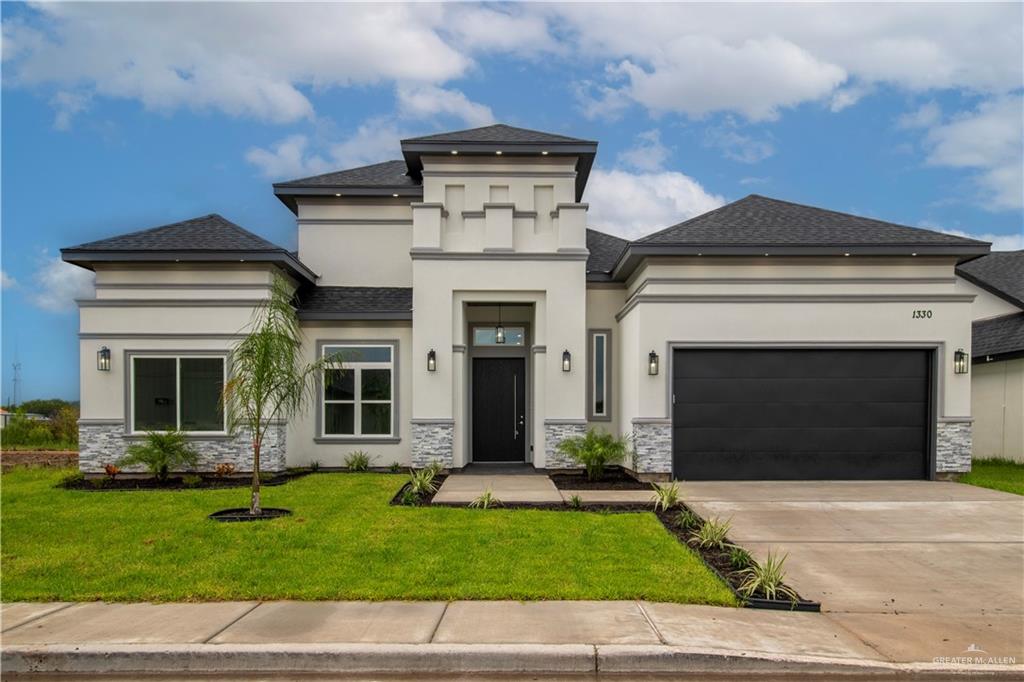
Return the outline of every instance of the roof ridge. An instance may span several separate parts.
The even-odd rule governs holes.
[[[529,133],[556,138],[561,138],[561,141],[568,142],[592,142],[592,141],[566,135],[559,133],[555,133],[498,122],[483,126],[479,126],[451,131],[444,131],[402,139],[400,143],[422,141],[431,141],[431,138],[435,138],[441,136],[456,136],[465,133],[489,129],[501,128]],[[439,142],[450,141],[452,140],[438,140]]]
[[[383,166],[389,164],[401,163],[404,169],[406,164],[404,159],[388,159],[388,160],[347,168],[337,169],[309,176],[272,183],[276,186],[282,186],[306,182],[345,172],[356,171],[374,167]]]
[[[62,250],[72,251],[89,247],[116,239],[132,238],[173,228],[179,228],[206,220],[213,219],[220,221],[222,227],[231,229],[238,233],[256,239],[272,248],[265,249],[269,251],[273,250],[287,252],[287,250],[275,243],[237,224],[217,212],[209,213],[155,226],[109,236],[75,245]]]
[[[662,234],[671,230],[682,227],[689,223],[701,218],[716,214],[724,209],[753,196],[759,196],[752,194],[737,200],[725,204],[709,211],[697,215],[649,234],[637,240],[637,242],[646,242],[657,235]]]

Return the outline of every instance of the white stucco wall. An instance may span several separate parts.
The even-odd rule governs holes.
[[[1022,310],[1008,301],[962,278],[957,277],[956,288],[958,292],[975,295],[976,297],[972,305],[972,319],[981,320],[1019,312]]]
[[[973,456],[977,458],[999,457],[1024,462],[1024,357],[1013,360],[974,364],[972,368],[972,413],[974,417]]]

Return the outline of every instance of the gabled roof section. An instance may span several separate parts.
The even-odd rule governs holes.
[[[972,323],[972,350],[973,362],[978,363],[989,361],[1010,359],[1024,356],[1024,312],[988,319]]]
[[[993,252],[957,266],[957,274],[980,287],[1024,309],[1024,250],[1017,251]]]
[[[295,254],[245,229],[217,214],[209,214],[179,222],[124,234],[61,249],[63,260],[90,270],[95,262],[119,262],[246,261],[276,263],[306,282],[315,282],[317,276],[298,260]]]
[[[387,319],[402,320],[412,320],[412,289],[408,287],[377,287],[319,286],[300,292],[298,314],[300,320],[374,320]]]
[[[619,237],[589,228],[586,231],[586,245],[589,252],[586,265],[587,281],[610,281],[612,271],[619,258],[628,245],[628,241]]]
[[[988,243],[956,236],[756,195],[749,196],[640,239],[639,244],[741,245],[773,246],[855,246],[914,245],[987,247]]]
[[[423,168],[422,155],[456,154],[478,156],[493,156],[499,154],[506,156],[568,156],[576,158],[576,201],[581,201],[597,149],[597,142],[501,124],[405,139],[400,142],[409,175],[419,181]]]
[[[403,143],[433,142],[454,143],[498,143],[521,144],[554,143],[567,143],[598,144],[595,142],[566,136],[510,126],[505,124],[496,124],[487,126],[405,139]]]
[[[273,184],[275,195],[293,211],[297,212],[296,197],[303,196],[394,196],[416,198],[422,197],[422,188],[419,180],[413,178],[407,173],[406,162],[402,160],[392,160],[384,162]]]

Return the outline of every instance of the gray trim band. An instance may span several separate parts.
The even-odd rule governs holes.
[[[197,283],[193,284],[171,283],[160,284],[148,283],[122,283],[96,284],[94,289],[118,289],[169,290],[270,290],[272,286],[269,282],[258,284],[219,284]]]
[[[424,170],[420,172],[423,177],[540,177],[563,178],[576,178],[578,174],[574,171],[524,171],[502,170],[487,171],[481,170]]]
[[[554,418],[552,419],[545,419],[543,423],[545,426],[550,425],[587,425],[587,419],[562,419]]]
[[[176,333],[172,332],[162,333],[153,333],[149,332],[139,333],[126,333],[112,332],[108,333],[88,332],[78,333],[79,340],[129,339],[155,339],[178,340],[230,340],[242,338],[246,335],[240,333],[232,334],[200,333]]]
[[[269,299],[76,299],[76,303],[81,307],[113,308],[120,307],[152,307],[156,308],[167,307],[255,307],[263,304]]]
[[[557,260],[564,260],[585,261],[588,256],[587,252],[473,252],[448,252],[437,250],[426,251],[419,247],[414,247],[410,251],[410,255],[413,260],[534,260],[538,261]]]
[[[88,426],[93,425],[97,426],[106,425],[122,425],[125,423],[125,419],[109,419],[97,418],[87,419],[81,418],[76,422],[80,425],[84,425]]]
[[[406,225],[410,226],[414,223],[412,219],[367,218],[362,219],[354,218],[322,219],[306,218],[301,218],[296,221],[299,226],[308,225],[330,225],[334,224],[341,225]]]
[[[377,312],[344,312],[322,311],[299,311],[297,315],[300,321],[362,321],[385,320],[412,320],[412,312],[395,311]]]
[[[649,284],[951,284],[956,282],[956,277],[781,277],[777,278],[769,277],[723,277],[719,278],[707,277],[649,277],[638,288],[638,292]]]
[[[467,348],[466,344],[453,344],[452,349],[452,353],[462,353],[466,352]]]
[[[437,424],[454,424],[455,420],[452,418],[415,418],[408,420],[410,424],[424,425]]]
[[[401,442],[401,437],[385,437],[381,438],[373,437],[357,437],[345,436],[341,437],[319,436],[314,436],[313,440],[315,444],[326,445],[341,445],[364,444],[396,444]]]
[[[546,345],[535,345],[531,347],[531,353],[546,353],[547,349]]]
[[[631,424],[672,424],[672,418],[654,417],[636,417],[631,420]]]
[[[974,420],[973,417],[967,416],[941,416],[937,418],[937,422],[946,423],[973,423]]]

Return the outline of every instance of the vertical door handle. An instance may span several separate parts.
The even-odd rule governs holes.
[[[513,417],[513,422],[514,440],[518,440],[519,435],[518,424],[516,417],[517,411],[517,374],[513,374],[513,403],[512,407]]]

